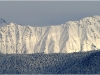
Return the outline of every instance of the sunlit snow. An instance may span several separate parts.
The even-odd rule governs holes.
[[[9,25],[4,26],[0,28],[0,36],[1,34],[0,41],[0,51],[3,53],[13,54],[17,53],[21,54],[25,53],[29,54],[36,53],[68,53],[84,51],[87,51],[100,49],[100,16],[95,16],[91,17],[87,17],[82,19],[83,20],[75,21],[70,21],[60,25],[56,26],[38,27],[24,26],[18,25],[14,23],[10,23]]]

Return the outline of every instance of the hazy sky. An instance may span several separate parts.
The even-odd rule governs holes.
[[[66,22],[69,21],[79,20],[85,17],[89,16],[100,15],[100,1],[79,1],[81,2],[77,1],[3,1],[5,2],[1,1],[0,2],[0,18],[6,19],[7,23],[13,22],[19,24],[25,25],[40,26],[57,25],[58,23],[58,25]]]

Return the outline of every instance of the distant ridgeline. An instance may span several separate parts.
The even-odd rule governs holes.
[[[7,22],[3,19],[1,18],[0,18],[0,24],[5,23]]]

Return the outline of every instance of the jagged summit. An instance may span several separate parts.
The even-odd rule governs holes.
[[[0,52],[5,53],[12,54],[16,54],[16,53],[20,54],[24,54],[24,53],[28,54],[37,53],[67,53],[88,51],[100,49],[100,16],[95,16],[91,17],[87,17],[82,19],[83,20],[75,21],[70,21],[60,25],[56,26],[50,26],[40,27],[24,26],[18,25],[14,23],[11,23],[6,26],[0,28],[0,33],[2,36],[2,38],[0,38]]]
[[[99,15],[95,15],[91,17],[85,17],[80,20],[76,21],[69,21],[62,24],[61,25],[64,25],[70,23],[76,23],[81,21],[85,21],[88,20],[86,21],[90,20],[91,22],[91,18],[93,20],[97,19],[96,20],[98,19],[99,22],[100,16]],[[1,22],[0,23],[6,23],[6,25],[16,25],[16,26],[18,25],[25,26],[23,25],[12,22],[8,24],[7,24],[5,20],[1,18]],[[53,25],[49,26],[43,26],[46,27],[59,26],[61,26],[59,25]],[[28,25],[26,26],[33,27],[29,25]]]
[[[1,18],[0,18],[0,24],[5,23],[7,22],[3,19]]]
[[[0,27],[7,25],[6,21],[4,19],[0,18]]]

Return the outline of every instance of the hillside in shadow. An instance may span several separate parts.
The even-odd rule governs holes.
[[[0,56],[0,74],[99,74],[100,72],[100,52],[99,50],[97,51],[83,52],[73,53],[63,54],[65,53],[53,54],[45,54],[41,53],[31,54],[6,54],[6,55],[1,53]]]

